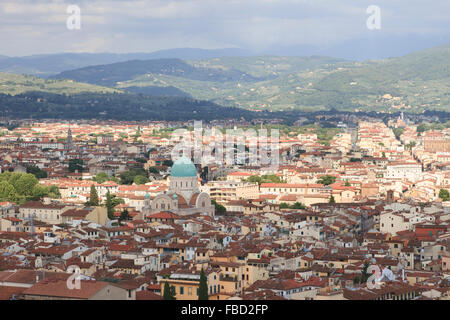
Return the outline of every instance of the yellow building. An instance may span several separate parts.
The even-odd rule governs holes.
[[[200,283],[200,275],[201,271],[195,270],[181,270],[173,273],[167,278],[160,279],[161,289],[161,295],[164,296],[164,290],[166,281],[171,287],[172,285],[175,289],[175,294],[176,300],[198,300],[199,289]],[[212,295],[220,293],[219,276],[217,271],[208,270],[204,272],[207,277],[208,294]]]

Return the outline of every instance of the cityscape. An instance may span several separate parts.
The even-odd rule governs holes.
[[[102,53],[113,50],[106,45],[87,54],[49,44],[52,54],[34,51],[25,56],[14,43],[0,55],[0,300],[188,300],[238,301],[383,300],[450,300],[450,40],[442,42],[406,50],[395,56],[381,51],[372,56],[350,57],[332,50],[324,54],[300,50],[297,54],[243,48],[146,50],[131,46],[128,52]],[[67,32],[76,32],[85,9],[94,15],[95,3],[83,5],[68,8]],[[0,16],[14,20],[21,7],[34,5],[24,0],[0,7]],[[191,305],[180,314],[218,314],[216,309],[197,309]],[[369,27],[371,9],[362,8],[363,29]],[[268,307],[255,304],[255,312],[264,314]],[[379,12],[372,7],[376,29]],[[90,27],[87,15],[80,29]],[[66,9],[68,2],[63,1],[56,4]],[[443,32],[448,37],[448,19]]]

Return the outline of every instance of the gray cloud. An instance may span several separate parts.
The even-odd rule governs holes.
[[[374,32],[385,37],[416,34],[422,36],[449,36],[450,22],[447,15],[450,10],[449,0],[433,0],[430,4],[420,0],[236,0],[72,0],[2,0],[0,4],[0,40],[2,44],[0,54],[15,55],[73,51],[80,52],[145,52],[177,47],[197,47],[208,48],[241,47],[259,50],[276,46],[299,46],[304,45],[327,46],[355,39],[362,39],[373,36]],[[68,4],[79,4],[82,15],[82,30],[71,31],[66,28],[67,10]],[[373,3],[381,8],[382,30],[370,31],[366,29],[366,8]]]

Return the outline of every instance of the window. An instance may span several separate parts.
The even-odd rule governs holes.
[[[184,287],[182,286],[181,285],[179,289],[180,295],[183,295],[184,293]]]

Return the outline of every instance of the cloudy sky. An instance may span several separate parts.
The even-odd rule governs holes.
[[[373,39],[392,39],[384,43],[386,47],[402,38],[408,43],[415,42],[424,46],[444,43],[450,39],[450,0],[444,0],[274,0],[47,0],[0,0],[0,54],[12,56],[64,52],[149,52],[163,49],[188,47],[197,48],[224,48],[239,47],[261,52],[275,48],[306,47],[324,48],[344,46]],[[369,16],[365,11],[369,5],[377,5],[381,10],[381,30],[369,30],[365,24]],[[66,25],[68,17],[67,7],[74,4],[81,8],[81,30],[69,30]]]

